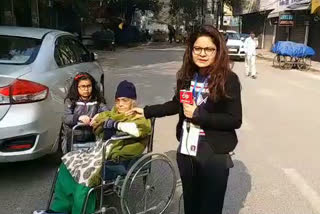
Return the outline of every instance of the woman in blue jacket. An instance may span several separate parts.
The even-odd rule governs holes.
[[[221,214],[222,211],[229,173],[229,169],[234,165],[229,154],[237,146],[237,137],[235,131],[242,125],[242,110],[239,78],[231,69],[226,45],[223,37],[218,30],[211,26],[206,25],[202,27],[190,36],[184,56],[183,64],[177,75],[177,87],[176,92],[172,100],[162,104],[133,109],[130,113],[137,112],[147,118],[156,117],[161,117],[170,115],[179,114],[179,121],[177,125],[176,134],[177,140],[180,142],[177,153],[177,161],[181,177],[183,188],[184,205],[186,214]],[[192,92],[193,104],[182,103],[183,101],[180,97],[180,90]]]

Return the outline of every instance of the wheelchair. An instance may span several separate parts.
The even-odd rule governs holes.
[[[151,119],[152,130],[149,136],[147,145],[143,154],[139,157],[130,160],[122,161],[118,163],[105,159],[103,154],[103,164],[100,177],[100,185],[91,188],[88,193],[82,208],[82,214],[86,214],[87,203],[91,194],[95,194],[97,199],[96,210],[94,214],[98,213],[105,214],[111,213],[118,214],[160,214],[164,213],[171,203],[174,197],[177,177],[172,163],[166,155],[157,153],[153,153],[153,142],[155,119]],[[71,150],[91,148],[95,142],[82,143],[78,145],[74,141],[74,134],[75,130],[85,125],[79,124],[72,128]],[[132,139],[133,137],[127,134],[122,133],[113,136],[103,144],[103,153],[105,155],[106,146],[115,141]],[[106,203],[106,198],[114,194],[120,201],[121,213],[116,206],[111,206]],[[54,194],[54,190],[58,172],[57,171],[53,181],[47,206],[47,211],[50,207]]]

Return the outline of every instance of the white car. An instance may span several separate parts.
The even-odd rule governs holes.
[[[89,72],[98,82],[103,84],[103,72],[100,66],[96,61],[96,56],[85,48],[74,35],[66,32],[56,30],[36,28],[10,27],[0,26],[0,162],[11,162],[35,159],[44,155],[56,152],[59,147],[61,127],[61,120],[64,110],[64,99],[66,95],[66,86],[71,84],[70,83],[78,72]]]
[[[223,31],[219,31],[225,34],[227,41],[227,45],[229,56],[233,58],[237,58],[243,60],[245,59],[244,40],[245,39],[241,38],[239,33],[235,31],[229,30],[228,30],[224,32]]]

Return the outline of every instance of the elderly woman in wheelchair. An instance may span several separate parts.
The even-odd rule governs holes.
[[[38,211],[34,211],[34,214],[45,213],[82,214],[91,213],[105,213],[108,209],[118,213],[116,207],[111,207],[107,208],[103,207],[103,197],[106,187],[111,188],[108,193],[112,192],[120,196],[121,202],[121,208],[124,213],[146,213],[150,211],[155,211],[151,213],[163,213],[172,200],[176,183],[176,177],[171,162],[165,155],[157,154],[150,154],[142,155],[147,146],[148,153],[152,151],[153,125],[150,120],[133,115],[127,116],[125,113],[136,106],[136,93],[135,86],[131,83],[127,81],[122,81],[118,86],[115,98],[115,105],[111,111],[106,111],[98,114],[90,123],[97,138],[98,139],[91,148],[77,147],[76,143],[72,140],[71,151],[62,157],[62,163],[57,172],[48,205],[46,210]],[[158,168],[154,166],[152,170],[156,173],[165,173],[166,175],[155,176],[160,177],[160,181],[150,177],[152,164],[157,162]],[[100,209],[96,212],[96,195],[91,193],[97,190],[100,190]],[[162,194],[164,198],[156,195],[148,199],[151,187],[154,190],[153,194]],[[166,185],[165,189],[155,193],[154,189],[161,189],[160,183]],[[133,197],[132,194],[139,198],[140,203],[134,200],[138,199]],[[128,134],[126,136],[122,135],[117,135],[119,132]],[[166,179],[161,182],[161,176]],[[142,183],[137,181],[141,177]],[[153,199],[159,197],[158,202]],[[116,169],[113,173],[111,169]],[[146,204],[150,202],[150,206]]]

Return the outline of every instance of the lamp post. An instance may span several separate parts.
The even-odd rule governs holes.
[[[218,28],[219,26],[218,27],[219,23],[219,14],[218,1],[220,0],[214,0],[214,11],[215,23],[215,27]]]
[[[204,0],[201,0],[201,23],[203,26],[204,22]]]
[[[223,27],[224,15],[224,0],[220,0],[220,29],[224,28]]]

